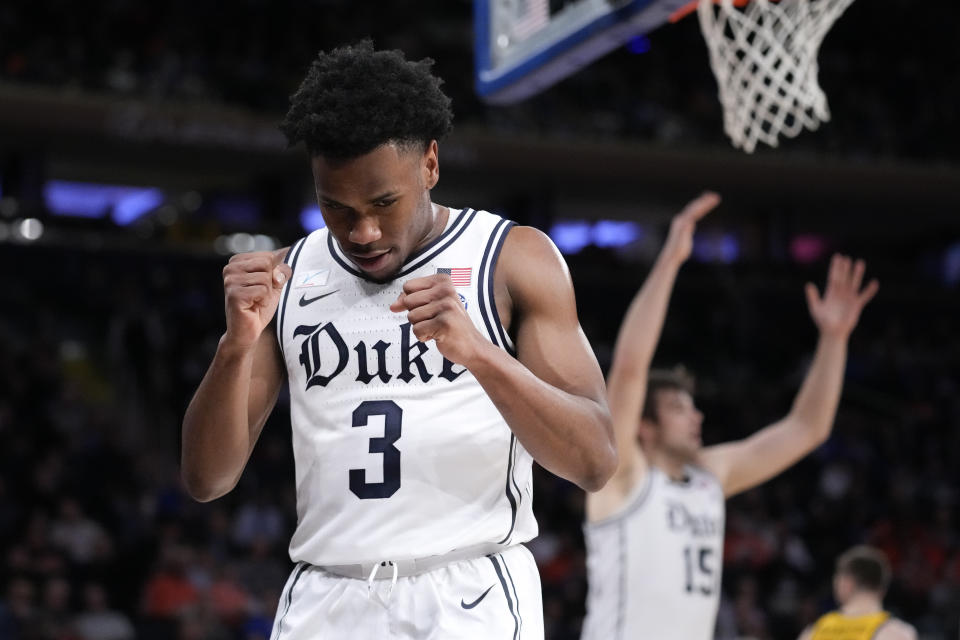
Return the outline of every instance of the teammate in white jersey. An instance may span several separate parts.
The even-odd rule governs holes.
[[[589,491],[600,489],[615,470],[616,454],[600,369],[578,323],[571,281],[562,259],[546,235],[481,211],[449,208],[432,202],[431,191],[439,179],[438,140],[450,130],[450,104],[430,70],[431,61],[407,62],[399,51],[375,51],[369,42],[318,55],[281,126],[292,145],[302,141],[310,153],[316,193],[327,226],[281,252],[235,255],[224,270],[227,328],[213,361],[184,418],[182,456],[184,481],[193,498],[212,501],[234,488],[284,381],[289,384],[296,472],[298,524],[289,548],[296,566],[282,594],[272,639],[344,638],[543,638],[539,577],[531,555],[521,544],[536,534],[530,482],[532,460]]]
[[[708,193],[693,201],[673,219],[667,241],[643,287],[634,299],[621,326],[608,379],[608,395],[619,454],[618,470],[604,489],[587,496],[587,522],[585,526],[589,588],[583,640],[618,640],[622,638],[704,640],[713,636],[720,594],[725,498],[762,483],[801,459],[830,435],[841,393],[848,339],[865,305],[879,288],[875,280],[861,290],[865,263],[834,255],[824,296],[811,283],[806,286],[807,303],[820,335],[813,361],[790,412],[781,420],[740,441],[708,447],[701,446],[701,414],[693,403],[692,388],[681,372],[650,372],[650,364],[660,335],[676,274],[691,252],[695,224],[720,202],[716,194]]]

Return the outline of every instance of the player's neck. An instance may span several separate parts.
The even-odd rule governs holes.
[[[651,465],[659,469],[668,476],[671,480],[678,481],[684,480],[686,476],[685,469],[687,461],[672,455],[662,450],[653,450],[647,454],[649,458]]]
[[[427,233],[424,236],[416,245],[415,250],[419,249],[428,244],[444,232],[449,219],[449,209],[445,206],[430,202],[431,218],[430,224],[427,229]]]
[[[882,602],[876,595],[868,593],[856,593],[841,607],[841,612],[845,615],[853,617],[873,614],[882,611]]]

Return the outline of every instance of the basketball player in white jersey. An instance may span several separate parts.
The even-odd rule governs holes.
[[[829,436],[840,397],[849,337],[863,308],[878,290],[875,280],[861,291],[865,263],[837,255],[833,259],[824,296],[810,283],[806,291],[809,309],[820,335],[813,361],[790,412],[781,420],[740,441],[703,448],[701,441],[702,414],[695,408],[691,386],[681,372],[649,372],[650,365],[660,335],[676,274],[691,252],[695,224],[720,201],[716,194],[708,193],[693,201],[673,219],[667,241],[643,287],[634,299],[621,326],[608,379],[608,395],[619,454],[618,470],[603,490],[587,496],[586,538],[589,588],[583,640],[658,639],[705,640],[713,636],[720,594],[725,499],[766,481],[801,459]]]
[[[409,63],[399,51],[377,51],[367,42],[318,55],[281,126],[291,143],[304,142],[310,154],[317,196],[326,225],[282,252],[235,255],[224,270],[227,330],[183,421],[183,480],[192,496],[204,502],[228,493],[236,484],[285,380],[290,388],[298,522],[289,549],[296,566],[282,594],[272,640],[331,638],[543,638],[539,575],[531,555],[521,544],[538,533],[532,511],[531,460],[590,491],[600,489],[615,470],[616,454],[601,372],[579,325],[570,277],[558,252],[543,233],[468,207],[457,209],[431,202],[431,190],[439,179],[438,140],[449,131],[452,113],[427,60]]]

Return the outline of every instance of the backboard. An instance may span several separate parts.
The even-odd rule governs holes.
[[[477,92],[485,101],[496,104],[507,104],[520,101],[547,88],[636,36],[647,33],[665,23],[674,13],[690,4],[689,0],[522,0],[475,0],[475,82]]]

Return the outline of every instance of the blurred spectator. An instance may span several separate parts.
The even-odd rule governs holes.
[[[9,583],[6,590],[4,601],[0,603],[0,629],[5,634],[1,637],[13,640],[26,640],[36,637],[33,632],[38,619],[35,600],[35,589],[33,584],[25,578],[14,578]]]
[[[734,613],[739,637],[743,639],[764,640],[770,637],[767,627],[766,616],[759,604],[756,582],[752,579],[746,578],[741,580],[736,589],[736,595],[734,599]]]
[[[60,504],[60,517],[52,524],[50,537],[53,544],[67,552],[68,556],[72,562],[83,565],[88,564],[98,559],[102,560],[109,555],[109,541],[102,527],[93,520],[86,516],[78,502],[72,498],[64,498]]]
[[[217,617],[230,627],[237,627],[246,620],[246,616],[251,608],[251,599],[247,591],[240,583],[237,578],[237,572],[230,564],[219,568],[215,579],[209,590],[210,601],[213,610]]]
[[[214,610],[207,599],[202,599],[193,606],[183,611],[179,618],[178,640],[230,640],[231,636],[229,630],[218,618]]]
[[[72,619],[73,615],[71,603],[72,590],[70,585],[64,578],[56,577],[48,580],[44,586],[42,605],[37,615],[38,621],[37,631],[41,637],[51,640],[77,640],[77,636],[72,629]]]
[[[173,547],[168,547],[163,550],[157,569],[148,579],[145,588],[143,611],[147,616],[157,618],[175,618],[199,602],[201,594],[187,577],[188,549]]]
[[[73,622],[74,628],[82,640],[133,640],[135,636],[135,630],[129,618],[121,612],[110,608],[106,592],[102,585],[97,583],[89,583],[84,588],[84,607],[81,613],[76,616]]]
[[[251,547],[255,542],[266,544],[270,546],[286,543],[285,536],[284,518],[281,512],[266,490],[262,490],[257,493],[255,500],[247,502],[239,509],[233,524],[233,541],[240,547]]]

